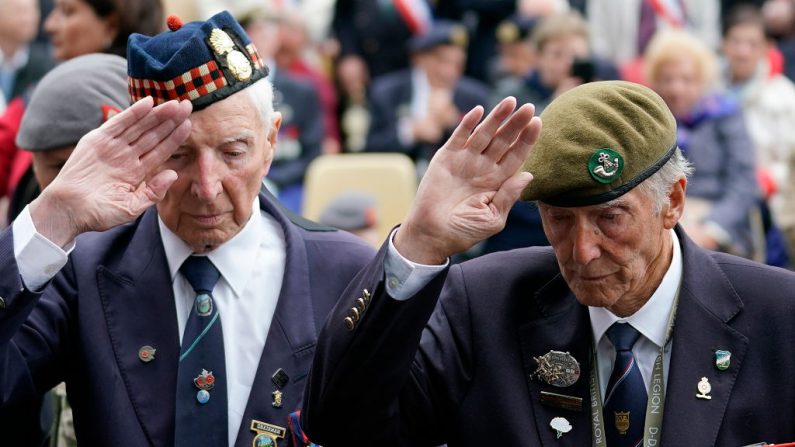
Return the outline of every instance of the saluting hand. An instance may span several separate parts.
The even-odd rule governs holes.
[[[58,176],[31,205],[30,212],[37,231],[58,245],[63,247],[81,233],[89,231],[102,231],[132,220],[153,204],[163,199],[168,189],[177,177],[176,171],[163,169],[162,165],[189,136],[191,125],[188,119],[192,109],[190,101],[171,101],[153,108],[152,98],[148,97],[137,102],[82,138]]]
[[[514,112],[516,99],[509,97],[500,102],[484,120],[478,124],[485,111],[479,105],[466,114],[449,139],[435,154],[421,182],[411,210],[395,237],[395,247],[406,259],[425,264],[442,264],[447,257],[465,250],[504,228],[508,212],[532,177],[528,172],[518,172],[541,130],[541,120],[534,116],[534,107],[528,103]]]

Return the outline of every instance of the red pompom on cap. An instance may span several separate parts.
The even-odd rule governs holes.
[[[183,22],[182,21],[178,16],[174,15],[169,15],[167,19],[167,25],[170,31],[176,31],[179,29],[183,26]]]

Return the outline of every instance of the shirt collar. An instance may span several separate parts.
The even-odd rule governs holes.
[[[664,347],[667,328],[674,301],[678,291],[682,276],[682,257],[678,238],[675,232],[671,230],[673,253],[671,263],[660,284],[651,297],[636,313],[626,318],[618,317],[604,307],[589,307],[589,311],[594,338],[598,342],[612,324],[618,321],[628,322],[644,336],[659,347]]]
[[[26,45],[19,48],[10,59],[0,50],[0,66],[6,69],[11,71],[15,71],[23,67],[27,64],[29,56],[29,47]]]
[[[263,226],[256,223],[260,214],[258,197],[252,204],[252,216],[240,232],[231,239],[207,254],[210,259],[234,292],[239,297],[245,289],[246,285],[254,267],[252,259],[256,259],[256,255],[263,240]],[[158,222],[172,281],[173,282],[181,265],[192,253],[191,248],[166,226],[158,215]]]

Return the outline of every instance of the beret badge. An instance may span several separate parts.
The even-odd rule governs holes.
[[[497,29],[497,38],[500,44],[508,44],[519,40],[520,32],[517,26],[513,23],[507,22],[503,22]]]
[[[617,152],[609,148],[601,148],[594,153],[589,160],[588,167],[589,172],[593,179],[600,183],[607,184],[612,182],[619,178],[624,166],[624,161],[622,156]]]
[[[466,30],[463,26],[457,25],[452,28],[450,36],[450,40],[452,44],[461,47],[466,47],[468,44],[468,35]]]
[[[248,58],[235,48],[235,45],[230,36],[223,30],[216,28],[213,29],[209,38],[209,44],[215,54],[220,57],[226,56],[226,62],[230,72],[239,81],[247,81],[251,76],[253,71]]]

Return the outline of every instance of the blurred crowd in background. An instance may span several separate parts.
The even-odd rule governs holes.
[[[790,174],[795,154],[795,1],[787,0],[240,0],[0,0],[0,210],[7,225],[64,163],[72,148],[18,148],[14,139],[36,81],[58,62],[96,51],[125,56],[127,37],[132,33],[153,34],[165,29],[166,17],[174,13],[185,22],[205,18],[226,8],[242,23],[270,68],[276,105],[283,117],[276,159],[265,183],[291,210],[354,231],[398,223],[388,212],[389,199],[362,188],[349,194],[358,200],[330,198],[308,213],[307,173],[316,159],[352,153],[402,153],[411,161],[416,180],[465,112],[478,104],[488,107],[508,94],[535,105],[538,114],[558,95],[580,83],[621,78],[650,86],[664,98],[679,122],[678,144],[695,165],[684,226],[699,244],[788,268],[795,251],[795,182]],[[506,230],[465,255],[547,243],[534,204],[518,203],[512,211]]]

